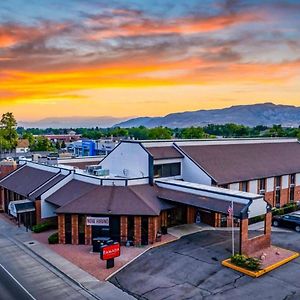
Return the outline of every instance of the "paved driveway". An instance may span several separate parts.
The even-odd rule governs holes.
[[[143,255],[112,278],[111,282],[124,289],[139,299],[220,299],[240,299],[244,300],[277,299],[300,299],[300,258],[295,260],[280,268],[258,279],[254,279],[227,268],[221,266],[220,262],[224,259],[229,257],[231,249],[230,232],[218,231],[205,231],[184,237],[177,241],[149,251]],[[273,244],[295,250],[300,252],[300,234],[293,232],[277,232],[273,234]]]

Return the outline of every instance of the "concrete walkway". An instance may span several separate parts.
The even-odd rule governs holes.
[[[132,300],[136,299],[109,282],[104,281],[100,281],[91,275],[70,262],[39,242],[31,239],[30,233],[26,231],[23,226],[19,227],[6,221],[4,216],[1,214],[0,221],[0,230],[9,240],[15,240],[16,243],[20,243],[54,268],[70,279],[81,288],[90,292],[96,299],[109,300],[121,299],[122,300]]]
[[[194,224],[185,224],[172,227],[168,228],[168,233],[178,238],[180,238],[184,236],[192,234],[206,230],[214,230],[216,229],[208,225],[202,223],[198,225],[199,224],[192,223]]]

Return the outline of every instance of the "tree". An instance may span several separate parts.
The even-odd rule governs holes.
[[[0,132],[1,140],[1,147],[2,149],[11,150],[15,149],[18,139],[17,129],[16,131],[17,122],[14,117],[12,113],[8,112],[4,114],[3,114],[0,122],[1,128]]]
[[[64,140],[63,140],[61,144],[61,148],[64,149],[67,147]]]
[[[62,149],[61,148],[61,146],[58,140],[55,145],[55,148],[58,150]]]

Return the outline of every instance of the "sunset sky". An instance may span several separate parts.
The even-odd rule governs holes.
[[[181,111],[227,107],[233,105],[266,102],[270,102],[300,106],[300,0],[263,1],[171,0],[74,0],[70,1],[54,0],[10,0],[0,2],[0,112],[12,111],[19,120],[36,120],[48,117],[77,116],[156,116]]]

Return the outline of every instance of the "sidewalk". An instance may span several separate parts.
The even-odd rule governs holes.
[[[132,300],[135,298],[119,289],[114,285],[107,281],[100,281],[94,277],[70,262],[39,242],[31,239],[31,234],[26,231],[24,227],[18,227],[12,223],[10,223],[1,213],[0,218],[0,231],[9,238],[21,243],[39,257],[48,263],[54,268],[58,270],[82,288],[87,290],[96,296],[95,298],[106,300],[113,300],[117,299]]]

